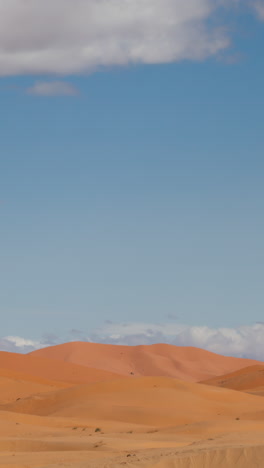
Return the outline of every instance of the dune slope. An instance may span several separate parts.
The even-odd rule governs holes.
[[[239,370],[235,372],[230,373],[211,379],[200,382],[205,384],[210,385],[237,390],[260,395],[264,397],[264,365],[254,365]]]
[[[120,378],[120,376],[104,370],[89,368],[68,362],[58,362],[54,360],[46,359],[41,357],[5,352],[0,352],[0,369],[12,372],[17,372],[30,376],[35,381],[41,383],[41,380],[50,380],[54,382],[61,382],[73,384],[90,383],[90,382],[99,381],[110,380],[114,378]]]
[[[1,404],[14,401],[20,398],[23,398],[40,393],[48,392],[58,388],[64,388],[69,386],[69,384],[47,380],[47,379],[36,378],[27,375],[20,372],[16,372],[5,369],[0,369],[0,400]]]

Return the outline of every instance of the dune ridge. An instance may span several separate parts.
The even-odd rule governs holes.
[[[83,342],[72,342],[45,348],[30,353],[31,356],[39,357],[62,361],[112,372],[121,375],[127,376],[133,374],[137,376],[158,376],[173,377],[179,379],[193,382],[207,379],[243,368],[244,367],[260,363],[254,360],[222,356],[202,349],[191,347],[181,347],[172,345],[162,344],[134,346],[127,346],[103,344]]]

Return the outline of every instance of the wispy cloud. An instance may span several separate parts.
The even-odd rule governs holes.
[[[31,87],[26,90],[27,94],[42,96],[51,96],[49,97],[56,96],[75,96],[78,94],[78,90],[74,86],[69,83],[62,81],[38,81]]]
[[[257,0],[255,3],[255,8],[260,19],[264,21],[264,1],[262,0]]]
[[[150,344],[160,342],[183,346],[193,346],[209,350],[216,353],[241,357],[247,357],[264,360],[264,324],[259,323],[249,326],[243,326],[236,328],[212,328],[205,326],[191,326],[174,323],[155,324],[131,323],[124,324],[114,324],[103,327],[94,332],[91,336],[92,340],[115,344]]]
[[[100,0],[26,0],[0,0],[0,72],[2,76],[25,74],[68,74],[90,72],[101,67],[142,63],[149,64],[168,63],[186,59],[201,60],[214,55],[228,47],[230,43],[228,28],[214,19],[223,6],[230,8],[241,0],[128,0]]]
[[[160,343],[167,343],[182,346],[193,346],[205,349],[221,354],[240,357],[252,358],[264,361],[264,324],[262,323],[234,328],[212,328],[205,326],[191,326],[169,322],[161,324],[143,323],[105,323],[104,326],[93,331],[89,335],[79,330],[71,330],[65,337],[60,337],[53,334],[47,334],[40,340],[31,340],[18,337],[7,337],[0,339],[0,349],[3,350],[17,352],[28,352],[36,349],[69,341],[89,341],[103,343],[133,345]]]

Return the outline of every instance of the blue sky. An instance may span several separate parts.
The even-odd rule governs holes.
[[[95,337],[109,342],[117,336],[121,337],[120,326],[130,323],[135,342],[145,341],[147,330],[162,327],[154,337],[166,340],[169,324],[195,330],[230,330],[241,335],[241,327],[255,327],[255,323],[263,321],[264,290],[263,155],[264,107],[263,80],[264,65],[263,56],[264,32],[262,20],[263,5],[259,3],[259,13],[241,6],[234,10],[207,12],[193,29],[209,24],[212,43],[220,27],[225,28],[212,50],[183,48],[179,57],[172,58],[161,49],[158,56],[149,48],[131,64],[129,59],[114,56],[112,64],[101,61],[70,67],[70,53],[65,65],[60,54],[53,66],[40,51],[37,63],[29,68],[26,47],[22,59],[19,43],[10,47],[6,33],[8,55],[0,58],[0,91],[1,109],[0,132],[0,207],[1,241],[0,297],[2,349],[7,347],[7,337],[51,342],[63,339]],[[188,35],[182,27],[180,36],[173,39],[179,50]],[[191,333],[183,344],[197,344]],[[11,10],[6,12],[9,22],[16,17]],[[199,0],[201,8],[208,7],[208,0]],[[58,75],[59,60],[65,72]],[[263,338],[264,331],[260,323],[257,329]],[[115,44],[125,39],[121,36],[115,37]],[[119,331],[113,331],[113,323]]]

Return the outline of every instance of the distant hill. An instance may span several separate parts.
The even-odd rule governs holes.
[[[72,342],[46,348],[32,352],[30,356],[45,358],[89,367],[125,376],[133,375],[136,376],[157,376],[172,377],[183,380],[193,382],[212,378],[216,376],[235,371],[244,367],[261,363],[253,360],[222,356],[202,349],[191,347],[180,347],[166,344],[162,344],[135,346],[126,346],[102,344],[83,342]]]

